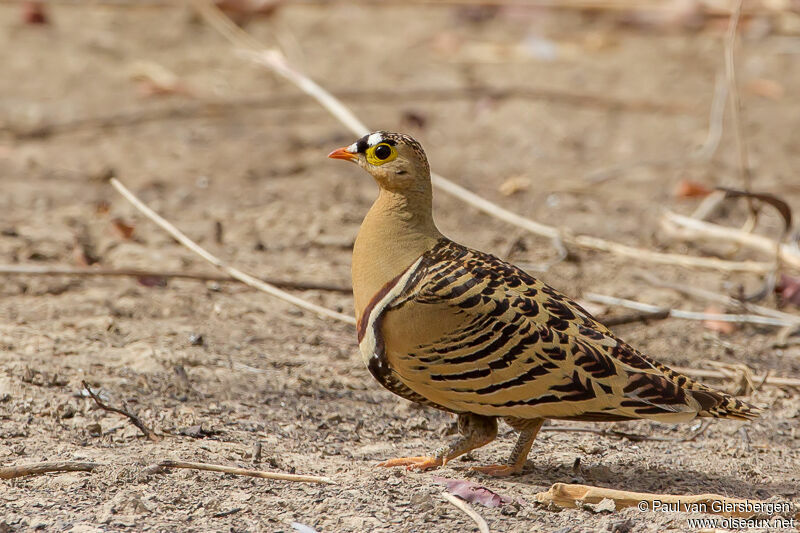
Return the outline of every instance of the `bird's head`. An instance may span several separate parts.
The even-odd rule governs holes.
[[[349,146],[335,150],[328,155],[329,158],[349,160],[356,163],[372,175],[382,188],[400,193],[427,190],[430,186],[430,171],[426,156],[420,144],[406,134],[378,131],[364,136]]]

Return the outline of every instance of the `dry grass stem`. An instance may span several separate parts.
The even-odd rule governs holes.
[[[82,277],[94,276],[105,277],[167,278],[187,279],[220,282],[234,282],[241,283],[241,281],[231,276],[177,271],[167,271],[135,269],[86,268],[63,266],[21,265],[0,265],[0,275],[29,275],[56,276],[60,275]],[[302,290],[314,290],[344,293],[348,294],[352,293],[352,288],[348,286],[339,286],[330,284],[262,278],[263,282],[285,289]]]
[[[755,511],[747,511],[746,502],[755,503],[766,503],[727,497],[716,494],[680,495],[634,492],[586,485],[555,483],[548,491],[537,493],[534,498],[538,503],[547,504],[554,504],[563,508],[579,508],[585,504],[596,504],[606,499],[613,500],[617,511],[628,507],[641,506],[643,502],[647,502],[647,508],[639,508],[643,511],[653,510],[654,501],[659,501],[663,504],[677,504],[682,511],[691,513],[691,506],[695,504],[705,507],[705,513],[721,515],[727,517],[737,517],[748,518],[756,515]],[[793,516],[800,519],[800,511]]]
[[[60,462],[44,462],[20,465],[0,467],[0,479],[10,479],[34,475],[57,472],[68,472],[83,471],[90,472],[102,464],[92,462],[64,461]]]
[[[767,237],[750,233],[740,229],[727,227],[668,211],[665,212],[661,221],[662,228],[672,237],[690,241],[729,242],[774,255],[776,248],[776,241]],[[786,244],[779,244],[780,256],[783,264],[796,268],[800,268],[800,249]],[[774,272],[775,263],[761,263],[768,268],[761,272],[766,273]]]
[[[784,319],[795,324],[800,325],[800,316],[791,314],[767,307],[754,304],[742,301],[727,295],[701,288],[689,286],[683,284],[667,282],[647,272],[639,272],[634,276],[656,287],[670,289],[685,295],[712,302],[721,304],[725,306],[743,310],[750,313]]]
[[[727,192],[716,190],[702,200],[695,209],[690,217],[700,220],[704,220],[711,216],[723,202],[727,197]]]
[[[751,176],[747,148],[742,121],[742,107],[735,67],[735,53],[737,30],[744,0],[736,0],[730,20],[725,40],[725,69],[727,82],[729,90],[731,107],[731,119],[733,126],[738,156],[738,168],[744,191],[751,191]],[[748,200],[752,212],[755,213],[752,200]]]
[[[554,227],[540,223],[507,210],[436,173],[432,173],[432,182],[435,187],[492,216],[533,233],[565,244],[593,250],[604,251],[646,262],[730,271],[765,273],[771,271],[772,265],[767,263],[726,261],[718,259],[656,252],[594,237],[571,234]],[[241,48],[245,56],[282,76],[317,101],[355,135],[362,136],[372,131],[340,101],[318,84],[292,66],[281,51],[276,48],[265,48],[235,24],[214,5],[205,0],[196,0],[192,3],[206,21],[233,44]]]
[[[444,499],[456,507],[470,517],[476,524],[480,533],[489,533],[490,530],[486,521],[463,500],[447,492],[442,492],[441,495]]]
[[[797,320],[752,314],[727,314],[696,312],[669,308],[606,295],[589,292],[583,296],[586,300],[597,303],[619,306],[639,311],[657,313],[668,310],[670,317],[690,320],[705,321],[713,321],[737,323],[747,323],[781,327],[797,324]]]
[[[164,460],[147,469],[152,472],[169,468],[175,468],[190,469],[225,473],[234,475],[254,477],[260,478],[296,482],[300,482],[326,484],[334,484],[335,482],[328,477],[279,473],[248,469],[205,463],[201,463],[172,460]]]
[[[89,386],[86,381],[81,381],[84,388],[90,396],[101,409],[108,412],[111,412],[125,416],[135,426],[150,440],[154,442],[158,442],[162,439],[153,430],[146,426],[140,418],[133,414],[125,410],[107,405],[102,400]]]
[[[632,323],[645,322],[652,320],[659,320],[669,318],[670,314],[669,309],[662,309],[657,311],[638,311],[623,315],[599,318],[599,321],[603,323],[605,326],[610,327]]]
[[[180,243],[232,277],[243,283],[303,309],[310,311],[322,317],[337,320],[348,324],[355,325],[355,319],[351,316],[340,313],[312,303],[288,293],[272,285],[243,272],[227,264],[200,246],[190,239],[173,225],[152,210],[140,200],[115,177],[110,180],[113,187],[138,209],[143,214],[167,232]]]

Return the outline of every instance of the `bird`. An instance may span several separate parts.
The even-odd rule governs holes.
[[[364,218],[353,247],[352,278],[359,350],[371,375],[388,390],[408,400],[457,415],[458,437],[428,455],[388,459],[377,464],[388,467],[401,466],[422,471],[444,466],[453,459],[485,445],[496,439],[500,418],[520,434],[507,462],[471,468],[490,476],[510,476],[522,472],[533,443],[545,420],[608,422],[648,419],[667,423],[686,422],[702,417],[750,420],[759,417],[760,408],[698,382],[663,365],[624,342],[575,301],[508,262],[449,240],[439,231],[433,219],[431,169],[421,144],[407,134],[376,131],[330,153],[327,157],[354,162],[372,176],[379,186],[379,195]]]

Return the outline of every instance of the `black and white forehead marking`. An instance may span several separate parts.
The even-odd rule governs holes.
[[[378,131],[364,136],[346,148],[346,151],[350,153],[364,153],[367,149],[382,143],[388,144],[394,146],[401,144],[408,146],[414,151],[422,162],[427,166],[427,158],[421,144],[409,135],[398,133],[382,131]]]
[[[369,148],[381,143],[385,143],[394,146],[397,144],[396,135],[386,132],[378,131],[364,136],[346,148],[346,151],[350,153],[364,153]]]

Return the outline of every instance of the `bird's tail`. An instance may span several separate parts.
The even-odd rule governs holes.
[[[700,403],[703,408],[698,414],[698,416],[705,417],[724,418],[742,420],[751,420],[757,418],[761,415],[762,409],[723,392],[711,390],[692,390],[688,392]]]
[[[731,395],[707,386],[673,370],[663,365],[656,363],[667,378],[678,384],[699,403],[701,409],[697,416],[704,417],[723,418],[741,420],[753,420],[761,415],[762,409],[739,399]]]

